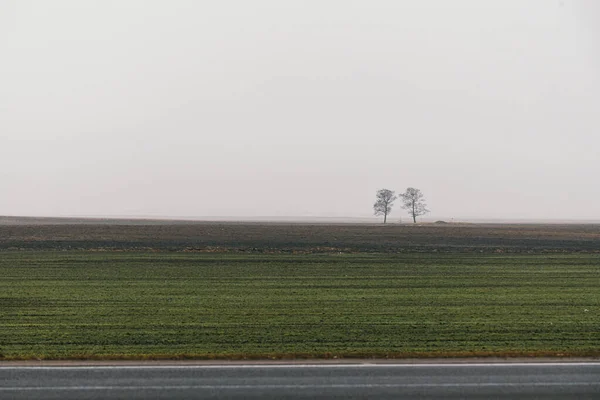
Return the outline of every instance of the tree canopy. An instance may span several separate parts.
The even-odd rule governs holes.
[[[383,223],[385,224],[387,221],[387,215],[391,212],[393,203],[397,198],[394,191],[386,189],[382,189],[377,191],[376,196],[376,201],[373,206],[374,210],[374,214],[378,216],[383,215],[384,219]]]
[[[415,224],[417,217],[425,214],[429,212],[422,193],[419,189],[410,187],[409,186],[404,193],[400,195],[403,203],[402,208],[406,209],[412,218]]]

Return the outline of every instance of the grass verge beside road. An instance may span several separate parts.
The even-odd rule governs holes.
[[[258,255],[149,252],[57,252],[9,251],[0,253],[0,359],[123,358],[201,358],[466,356],[471,355],[519,356],[550,355],[600,355],[600,254],[545,255],[397,254]]]

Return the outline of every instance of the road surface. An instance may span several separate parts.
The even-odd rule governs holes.
[[[0,364],[0,399],[202,399],[217,398],[240,399],[313,399],[326,398],[349,399],[382,399],[415,398],[445,399],[482,398],[527,399],[539,398],[550,399],[558,398],[600,399],[600,363],[594,362],[554,363],[386,364],[298,364],[286,365],[260,364],[238,365],[132,365],[40,366]]]

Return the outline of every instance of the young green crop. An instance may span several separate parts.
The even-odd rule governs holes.
[[[148,252],[4,252],[0,254],[0,354],[7,359],[15,358],[132,357],[289,357],[408,356],[554,354],[600,354],[600,257],[596,255],[431,255],[244,255]]]

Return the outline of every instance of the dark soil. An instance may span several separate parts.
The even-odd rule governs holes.
[[[62,250],[131,250],[148,249],[176,251],[228,251],[272,253],[315,252],[453,252],[516,253],[539,252],[600,252],[600,225],[588,224],[575,225],[493,224],[422,224],[412,225],[332,224],[181,222],[158,221],[138,223],[125,220],[117,223],[93,222],[68,224],[62,223],[26,224],[0,224],[0,250],[19,249]]]

